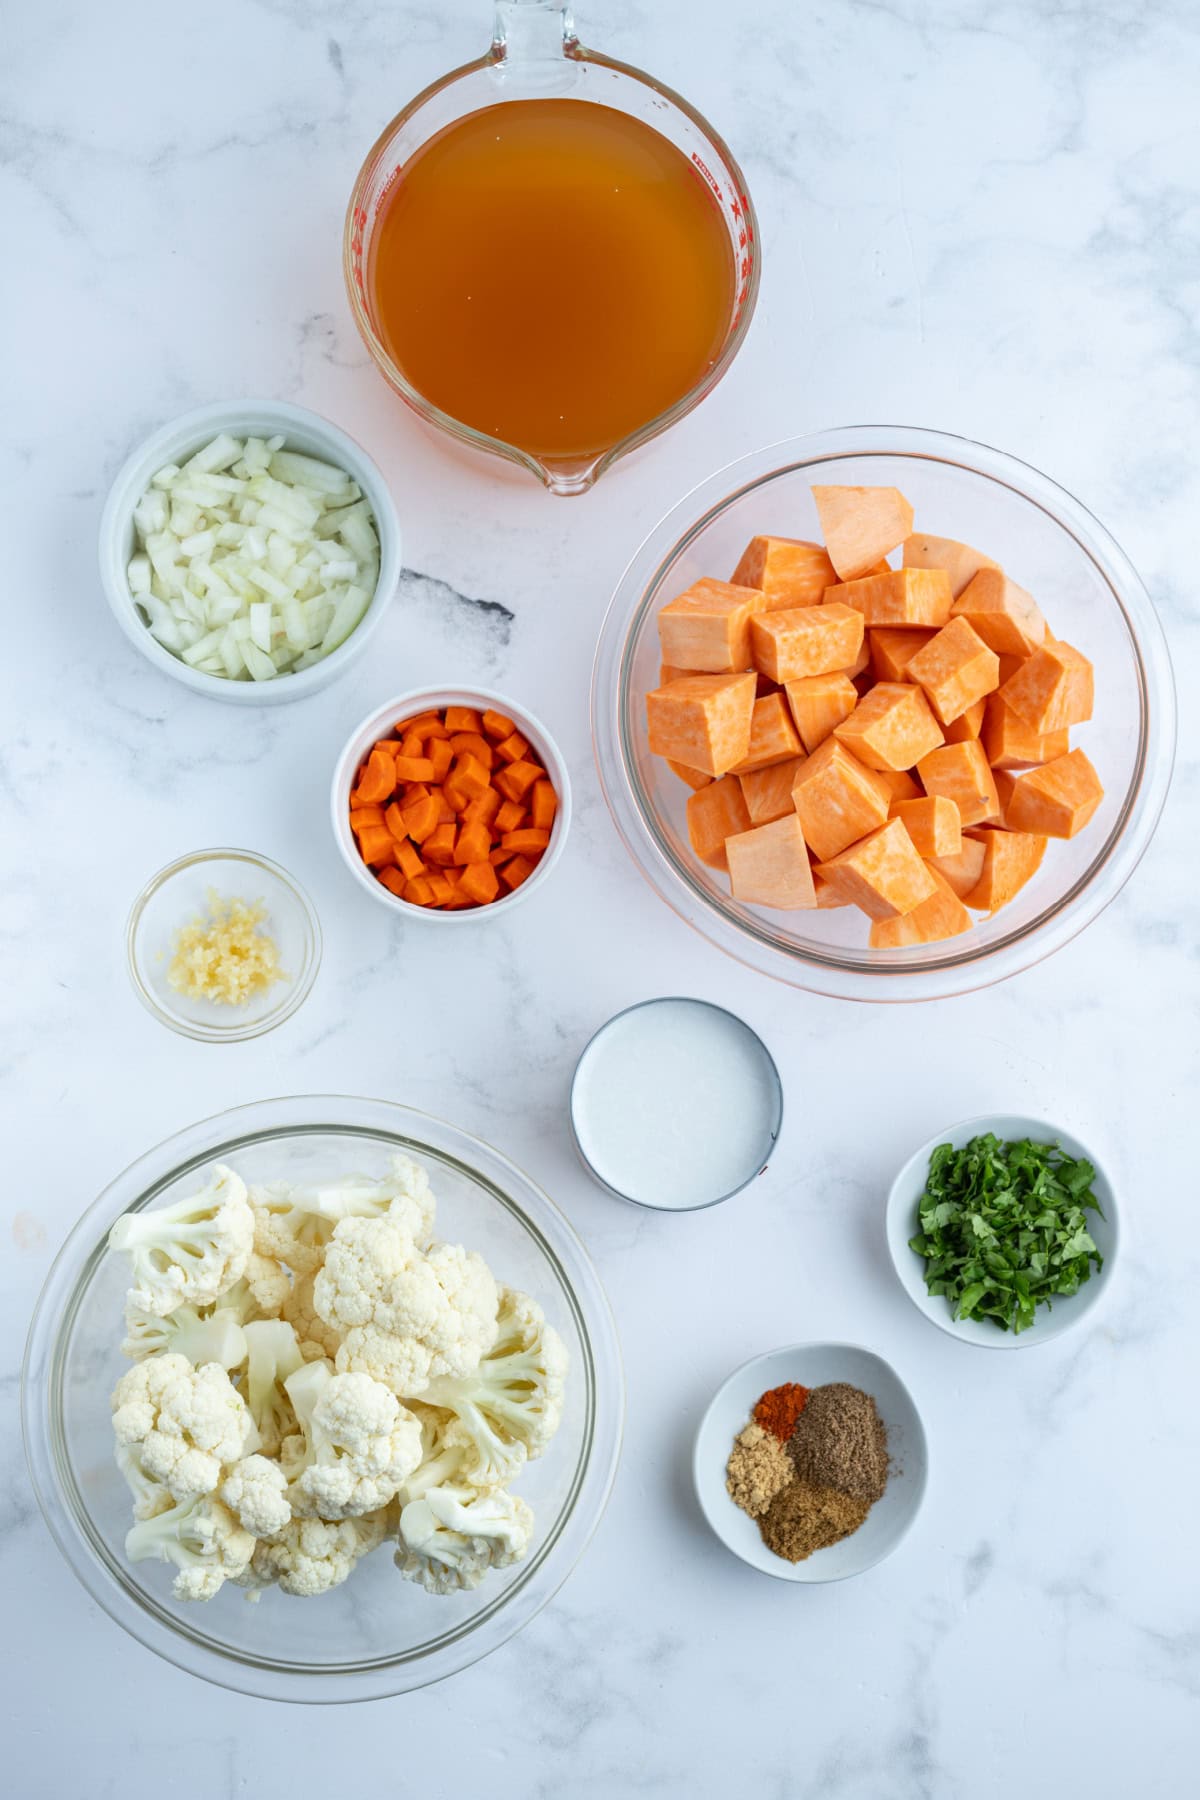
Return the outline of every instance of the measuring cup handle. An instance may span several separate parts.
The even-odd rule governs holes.
[[[573,55],[579,48],[571,6],[564,0],[496,0],[491,59],[494,63],[523,64],[559,60]]]

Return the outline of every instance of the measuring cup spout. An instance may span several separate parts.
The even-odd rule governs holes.
[[[572,11],[566,0],[497,0],[490,61],[496,65],[515,64],[526,70],[536,63],[551,64],[576,55],[579,49]]]

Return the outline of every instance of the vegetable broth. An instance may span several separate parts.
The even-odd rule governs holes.
[[[502,102],[471,114],[439,132],[402,167],[383,198],[370,246],[367,285],[374,324],[390,356],[414,388],[451,417],[545,459],[571,460],[599,455],[685,397],[717,362],[733,316],[736,272],[730,235],[703,175],[661,134],[622,111],[574,99]]]

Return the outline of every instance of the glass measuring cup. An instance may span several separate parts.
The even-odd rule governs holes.
[[[553,494],[572,495],[585,492],[611,463],[689,413],[720,380],[743,340],[755,306],[760,270],[757,225],[742,173],[726,145],[704,118],[669,88],[636,69],[605,57],[579,44],[567,0],[497,0],[493,44],[483,57],[447,74],[418,95],[384,130],[362,165],[347,212],[343,247],[345,276],[355,322],[376,363],[393,389],[424,419],[461,440],[528,468]],[[372,242],[385,201],[399,171],[437,134],[478,110],[502,102],[545,98],[581,100],[617,110],[648,126],[675,147],[707,183],[729,239],[734,271],[732,306],[722,342],[702,376],[670,406],[593,454],[565,456],[539,455],[451,416],[415,388],[386,347],[374,316],[369,277]]]

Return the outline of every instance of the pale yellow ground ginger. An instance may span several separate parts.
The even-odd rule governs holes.
[[[736,1504],[754,1519],[766,1513],[776,1495],[795,1479],[795,1471],[783,1445],[774,1436],[752,1421],[736,1438],[727,1466],[727,1490]]]
[[[206,895],[207,916],[198,915],[181,927],[175,938],[167,979],[170,988],[191,999],[202,999],[225,1005],[241,1006],[285,978],[275,940],[261,928],[268,915],[265,902],[223,897],[211,888]]]

